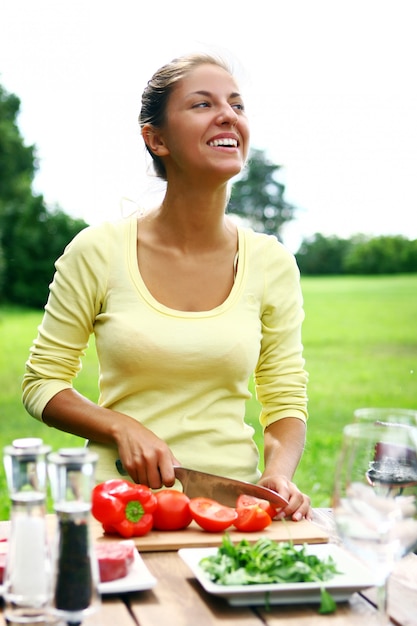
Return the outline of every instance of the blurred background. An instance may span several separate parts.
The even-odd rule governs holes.
[[[19,126],[26,144],[35,145],[38,168],[33,187],[49,205],[58,204],[65,212],[88,223],[117,218],[121,212],[131,212],[132,202],[144,206],[156,204],[161,186],[150,175],[137,123],[141,94],[148,79],[158,67],[182,53],[198,50],[216,52],[233,62],[244,95],[251,124],[253,148],[264,151],[266,159],[280,166],[278,179],[285,187],[285,199],[298,209],[282,231],[283,241],[296,253],[302,240],[317,233],[347,237],[356,234],[417,236],[415,168],[417,161],[417,84],[414,76],[417,51],[413,0],[272,0],[259,0],[239,5],[218,0],[202,5],[189,0],[160,0],[155,6],[138,0],[59,0],[0,0],[0,85],[20,98]]]

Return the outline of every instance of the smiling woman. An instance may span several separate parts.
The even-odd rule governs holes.
[[[174,60],[156,71],[145,88],[139,120],[142,136],[158,175],[166,181],[166,192],[161,204],[146,212],[115,222],[85,229],[74,239],[58,261],[43,321],[29,359],[23,385],[25,405],[30,413],[53,427],[87,438],[91,448],[100,454],[96,474],[99,482],[118,476],[115,462],[118,458],[133,480],[156,489],[175,485],[174,465],[182,465],[207,472],[253,482],[275,489],[289,502],[277,514],[298,520],[311,515],[310,499],[291,481],[304,447],[307,413],[306,382],[301,336],[303,313],[299,273],[294,257],[276,239],[236,225],[225,213],[232,178],[243,169],[249,150],[249,125],[240,88],[225,62],[205,54],[193,54]],[[73,390],[72,384],[91,333],[95,335],[100,371],[100,397],[97,405]],[[248,384],[253,375],[261,408],[260,420],[264,433],[262,475],[252,429],[245,422],[245,405],[250,396]]]
[[[240,172],[248,154],[249,144],[249,131],[243,103],[238,87],[228,68],[223,62],[204,55],[197,55],[178,62],[177,66],[170,64],[161,69],[149,82],[143,96],[141,113],[139,119],[145,144],[153,160],[156,171],[161,178],[168,180],[167,167],[174,167],[176,156],[189,152],[191,157],[185,170],[187,177],[192,176],[193,166],[206,169],[203,159],[212,153],[207,148],[219,148],[218,152],[235,158],[230,165],[233,171],[232,176]],[[221,126],[214,129],[210,122],[214,114],[222,119]],[[161,91],[165,84],[166,100],[154,97],[155,90]],[[196,142],[192,142],[194,132],[196,136]],[[226,181],[231,178],[228,174]]]

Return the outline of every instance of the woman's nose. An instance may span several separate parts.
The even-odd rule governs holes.
[[[219,119],[221,124],[229,124],[232,126],[236,125],[238,120],[238,116],[235,110],[228,104],[223,105],[221,110],[219,114]]]

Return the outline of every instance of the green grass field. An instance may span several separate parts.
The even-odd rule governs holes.
[[[296,475],[296,481],[301,489],[311,495],[314,506],[329,506],[334,468],[343,425],[352,420],[353,409],[363,406],[417,408],[417,275],[383,277],[310,277],[302,279],[306,316],[303,334],[307,369],[309,373],[309,418],[306,450]],[[0,430],[2,447],[18,436],[39,436],[54,448],[81,443],[77,438],[46,427],[26,414],[20,400],[20,384],[25,361],[43,312],[0,307],[0,372],[1,376],[0,397]],[[76,388],[94,401],[97,397],[97,364],[92,343],[84,360],[83,370],[76,382]],[[256,427],[258,446],[262,449],[262,438],[257,422],[259,407],[254,398],[247,406],[247,420]],[[8,501],[3,466],[0,471],[0,520],[8,515]]]

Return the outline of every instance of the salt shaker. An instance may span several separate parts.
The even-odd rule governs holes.
[[[65,448],[48,456],[48,468],[54,506],[57,517],[57,524],[53,558],[53,572],[51,614],[69,624],[80,624],[86,616],[98,608],[100,604],[100,597],[98,589],[99,579],[99,572],[90,530],[91,512],[91,493],[94,486],[95,468],[98,456],[85,448]]]
[[[47,458],[51,448],[43,444],[42,438],[21,438],[13,441],[11,445],[4,447],[3,458],[11,505],[11,523],[4,580],[5,620],[15,623],[34,623],[46,621],[51,589],[51,569],[46,520]]]

